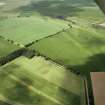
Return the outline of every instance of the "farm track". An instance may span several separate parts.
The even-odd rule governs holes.
[[[84,96],[86,99],[85,98],[86,102],[85,100],[86,105],[89,105],[89,97],[88,86],[86,77],[83,76],[82,79],[83,79],[84,87]]]

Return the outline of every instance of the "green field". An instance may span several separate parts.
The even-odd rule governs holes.
[[[3,38],[0,37],[0,58],[3,57],[4,57],[15,51],[19,49],[21,47],[19,47],[15,45],[10,42],[8,42],[8,41],[3,39]]]
[[[75,27],[75,25],[72,29],[68,30],[65,32],[63,32],[58,35],[44,39],[34,44],[30,47],[28,48],[33,49],[34,49],[44,55],[51,58],[52,59],[74,70],[81,71],[82,74],[86,74],[92,71],[104,70],[104,59],[105,45],[104,47],[105,42],[105,38],[104,34],[101,33],[102,30],[99,31],[101,32],[97,32],[97,30],[89,28]]]
[[[63,29],[67,28],[68,26],[67,27],[67,22],[61,21],[60,20],[47,18],[45,19],[38,17],[34,17],[26,18],[28,17],[24,17],[20,18],[13,18],[5,19],[0,21],[0,35],[4,37],[8,38],[20,44],[26,45],[27,44],[32,42],[33,41],[37,40],[41,38],[45,38],[43,37],[49,36],[58,32],[62,30]]]
[[[66,105],[85,105],[84,89],[84,85],[83,81],[81,77],[75,75],[69,71],[68,72],[65,68],[50,61],[46,61],[44,58],[40,57],[35,57],[31,59],[29,59],[25,57],[20,57],[15,60],[11,62],[0,68],[0,84],[1,82],[0,89],[0,100],[6,102],[19,103],[23,105]]]
[[[0,57],[3,57],[17,50],[21,47],[31,51],[25,53],[25,56],[30,55],[35,51],[35,55],[41,55],[38,57],[36,56],[30,59],[22,56],[12,61],[5,65],[0,67],[0,105],[86,105],[86,94],[84,89],[85,87],[83,79],[84,76],[88,81],[88,85],[89,95],[92,96],[91,90],[90,72],[95,71],[105,71],[105,26],[101,27],[100,24],[105,24],[105,16],[96,4],[94,0],[0,0],[0,36],[2,36],[0,39]],[[45,58],[50,59],[51,60],[45,60]],[[56,62],[56,63],[52,62],[51,59]],[[40,56],[42,55],[46,58]],[[64,66],[60,66],[60,64]]]
[[[104,22],[104,16],[97,6],[93,1],[94,0],[78,0],[72,1],[74,0],[69,0],[59,1],[61,0],[56,1],[50,0],[46,0],[42,1],[42,0],[37,1],[31,0],[20,0],[22,1],[14,0],[15,1],[7,0],[0,0],[1,5],[0,6],[0,35],[6,38],[8,38],[20,44],[26,45],[36,40],[55,34],[63,29],[69,28],[68,27],[68,22],[71,21],[78,21],[77,23],[79,22],[78,19],[83,19],[80,23],[87,24],[87,22],[96,23]],[[84,23],[84,19],[87,20],[88,21]],[[63,21],[66,20],[68,21]]]
[[[66,31],[51,37],[44,39],[40,40],[28,48],[30,49],[33,49],[46,56],[47,57],[49,57],[54,60],[64,65],[74,71],[80,71],[81,73],[89,76],[90,71],[101,71],[105,69],[104,64],[105,58],[104,60],[105,44],[105,30],[102,28],[97,26],[101,23],[104,23],[105,21],[105,17],[101,10],[99,8],[95,3],[94,1],[90,0],[78,0],[74,1],[70,0],[65,0],[62,2],[58,2],[59,6],[61,3],[62,5],[65,4],[66,6],[68,2],[72,4],[68,4],[70,6],[76,7],[80,8],[76,11],[72,11],[76,14],[72,14],[71,17],[69,13],[68,16],[65,17],[68,22],[72,25],[72,28],[67,30]],[[47,0],[45,4],[47,5]]]

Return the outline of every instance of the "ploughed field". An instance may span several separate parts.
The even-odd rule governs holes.
[[[1,103],[4,103],[20,105],[64,105],[85,105],[85,98],[84,94],[85,94],[84,88],[84,84],[83,79],[79,76],[76,75],[71,72],[66,70],[64,67],[57,64],[51,61],[46,60],[42,57],[37,57],[37,56],[30,59],[27,58],[22,56],[7,64],[1,67],[0,68],[0,97]]]

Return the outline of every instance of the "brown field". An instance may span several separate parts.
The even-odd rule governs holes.
[[[93,89],[94,99],[95,105],[105,105],[105,72],[92,72],[91,75],[92,83]]]

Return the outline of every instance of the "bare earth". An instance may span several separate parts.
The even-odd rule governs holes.
[[[91,75],[92,84],[94,97],[95,105],[105,105],[105,72],[92,72]]]

